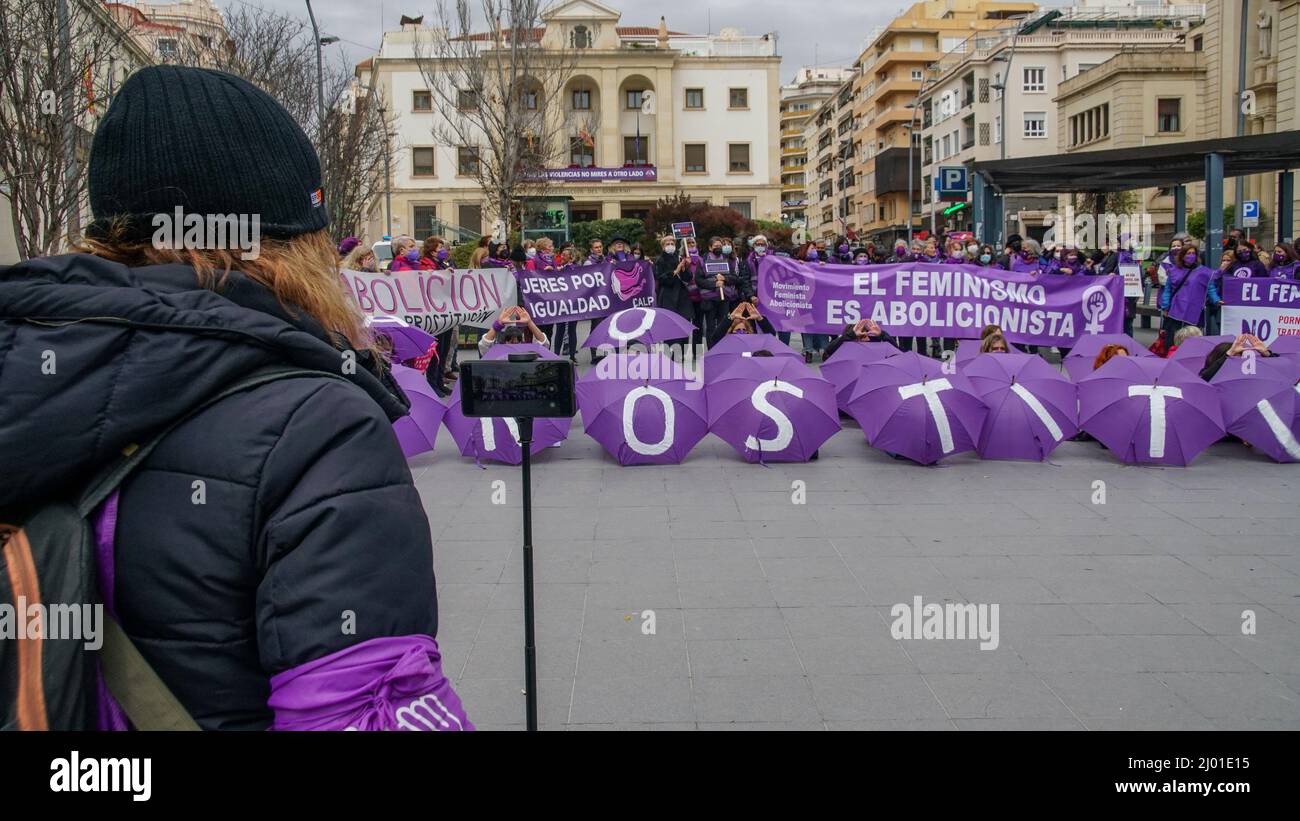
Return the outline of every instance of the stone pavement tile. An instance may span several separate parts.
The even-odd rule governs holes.
[[[737,608],[702,608],[683,611],[687,641],[758,639],[783,639],[789,636],[788,629],[779,609],[772,607],[741,607]]]
[[[523,630],[506,634],[495,632],[486,637],[481,633],[474,643],[464,667],[463,677],[478,679],[514,679],[519,682],[523,682],[524,670]],[[560,678],[573,676],[578,656],[578,642],[575,636],[565,638],[553,637],[542,637],[539,633],[537,653],[538,678]]]
[[[534,549],[533,574],[535,583],[556,583],[579,584],[588,582],[591,563],[589,557],[571,559],[557,558],[544,551]],[[522,555],[505,563],[500,581],[504,583],[522,583],[523,575]]]
[[[996,649],[982,650],[978,640],[901,640],[897,642],[922,673],[1023,673],[1029,668],[1018,650],[1010,645],[1005,636],[1000,636],[1001,641]]]
[[[808,721],[776,722],[735,722],[729,723],[707,722],[700,722],[697,726],[700,731],[752,731],[775,732],[822,732],[826,730],[825,725],[819,721]]]
[[[695,521],[671,521],[668,526],[666,536],[674,541],[692,539],[724,540],[749,537],[749,523],[744,522],[720,521],[710,518],[705,520]]]
[[[1081,719],[1084,726],[1091,731],[1189,731],[1217,729],[1211,720],[1201,717],[1158,719],[1124,718],[1091,718]]]
[[[1179,577],[1170,579],[1134,579],[1132,584],[1156,601],[1170,605],[1184,603],[1211,604],[1236,602],[1245,599],[1251,600],[1252,596],[1247,592],[1248,584],[1208,578]]]
[[[1243,600],[1235,603],[1175,603],[1167,606],[1207,634],[1228,637],[1242,636],[1243,614],[1248,610],[1254,613],[1255,627],[1258,633],[1268,634],[1273,631],[1292,632],[1297,628],[1271,608],[1266,608],[1255,602]]]
[[[1212,636],[1031,636],[1017,641],[1017,651],[1033,670],[1044,673],[1092,670],[1125,673],[1180,671],[1229,672],[1251,669],[1250,662],[1219,644]]]
[[[1024,569],[1021,562],[1014,560],[1008,556],[987,555],[953,556],[930,556],[927,561],[939,574],[952,579],[999,579],[1032,578],[1031,574]]]
[[[820,729],[820,715],[807,678],[801,675],[781,674],[754,674],[742,676],[695,676],[691,693],[696,720],[703,724],[782,723],[795,723],[802,729]],[[742,727],[730,727],[726,729],[742,729]]]
[[[607,558],[591,559],[586,578],[592,582],[613,582],[654,581],[671,582],[676,580],[677,576],[672,555],[668,555]]]
[[[954,718],[954,723],[959,730],[989,731],[1050,731],[1065,730],[1082,731],[1087,729],[1082,723],[1072,717],[1014,717],[1012,718]]]
[[[746,516],[734,502],[725,499],[703,506],[685,506],[677,502],[674,498],[669,509],[671,513],[670,522],[686,525],[697,523],[713,524],[719,522],[732,522],[734,530],[745,536],[745,531],[739,524]],[[661,529],[655,526],[656,532]]]
[[[860,604],[847,606],[828,606],[814,605],[794,607],[782,607],[779,612],[789,632],[796,642],[804,638],[857,638],[873,634],[888,637],[889,624],[876,608]]]
[[[866,594],[853,579],[845,577],[837,579],[768,579],[767,585],[775,603],[782,607],[801,607],[822,605],[829,606],[843,606],[864,605],[869,603]]]
[[[750,539],[754,554],[762,559],[773,558],[797,558],[832,557],[837,556],[836,543],[827,537],[802,538],[759,538]]]
[[[761,564],[764,575],[770,579],[834,579],[843,578],[848,572],[843,560],[838,557],[799,557],[783,558],[769,557],[761,559]]]
[[[512,540],[522,543],[522,520],[512,516],[507,519],[503,517],[489,521],[477,522],[450,522],[438,533],[437,541],[462,541],[491,540],[495,541]],[[591,539],[590,534],[586,538]]]
[[[488,608],[499,588],[499,584],[479,583],[439,583],[437,585],[437,593],[439,612],[445,611],[460,612],[480,611]]]
[[[1074,609],[1098,627],[1100,633],[1108,635],[1204,635],[1204,631],[1183,617],[1170,606],[1158,603],[1142,604],[1113,603],[1109,604],[1075,604]]]
[[[580,724],[566,724],[561,727],[565,731],[587,732],[592,731],[637,732],[656,732],[693,731],[699,728],[694,722],[627,723],[622,722],[596,724],[592,723]]]
[[[1268,673],[1300,675],[1300,633],[1293,631],[1280,631],[1275,628],[1270,631],[1260,632],[1252,636],[1243,635],[1239,632],[1235,635],[1224,635],[1215,637],[1217,641],[1237,655],[1249,660],[1256,668]]]
[[[909,720],[922,719],[943,720],[947,718],[940,703],[926,685],[922,676],[915,674],[886,674],[855,676],[814,676],[809,678],[815,700],[824,720],[828,722],[870,720]]]
[[[732,538],[713,539],[674,539],[668,542],[672,554],[677,560],[690,559],[716,559],[740,557],[753,558],[754,550],[751,540],[743,534],[738,538],[733,534]]]
[[[768,583],[762,580],[741,580],[727,581],[683,581],[678,584],[681,606],[687,609],[694,609],[714,607],[775,607],[777,602]]]
[[[448,560],[439,558],[434,561],[435,577],[439,585],[454,583],[494,583],[500,580],[505,570],[505,561],[481,560]]]
[[[751,553],[714,558],[683,558],[679,555],[675,561],[676,578],[682,583],[732,581],[761,581],[765,578],[763,566]]]
[[[1002,637],[1014,644],[1023,636],[1036,635],[1083,635],[1096,634],[1100,632],[1094,624],[1079,613],[1076,606],[1064,604],[1042,604],[1008,603],[999,608],[1000,633]]]
[[[681,600],[676,582],[660,580],[635,580],[626,582],[592,582],[585,586],[585,607],[594,610],[620,610],[639,613],[646,609],[675,609],[681,607]]]
[[[610,676],[588,677],[580,676],[574,684],[572,706],[568,721],[575,724],[628,722],[633,723],[660,722],[689,722],[694,720],[690,681],[686,677],[650,676]]]
[[[1108,672],[1079,671],[1066,674],[1044,674],[1043,681],[1082,721],[1097,718],[1151,722],[1186,720],[1194,721],[1205,717],[1164,682],[1162,673],[1135,673],[1125,674]]]
[[[826,723],[827,729],[833,731],[872,732],[916,731],[949,731],[957,729],[955,724],[951,720],[930,719],[898,720],[883,719],[879,720],[847,721],[835,721]]]
[[[1291,731],[1300,730],[1300,719],[1274,719],[1260,720],[1225,718],[1225,719],[1212,719],[1213,729],[1220,730],[1243,731]]]
[[[653,523],[666,524],[669,520],[669,506],[657,507],[642,506],[636,507],[606,506],[598,506],[594,511],[597,523],[627,524],[632,521],[639,527]]]
[[[1200,714],[1212,719],[1283,720],[1300,720],[1300,695],[1266,673],[1201,673],[1186,672],[1162,674],[1161,678],[1169,687]]]
[[[538,611],[559,610],[582,610],[587,594],[588,585],[575,583],[534,583],[534,601]],[[488,606],[488,610],[521,610],[523,606],[523,584],[516,582],[501,582],[495,585],[495,592]],[[439,590],[440,609],[442,606],[442,591],[440,585]]]
[[[1004,606],[1011,603],[1034,604],[1044,604],[1061,603],[1058,596],[1038,581],[1027,578],[975,578],[973,579],[954,579],[954,584],[958,593],[964,600],[975,603],[998,604]]]
[[[624,639],[583,639],[578,652],[578,677],[596,679],[601,677],[640,676],[654,677],[663,676],[684,678],[688,675],[687,646],[680,634],[668,635],[657,634]]]
[[[690,641],[687,646],[689,654],[691,675],[697,678],[715,676],[757,676],[775,674],[802,674],[792,641],[787,637],[766,639],[738,639]]]
[[[795,647],[804,670],[811,676],[865,675],[892,673],[919,673],[917,665],[903,650],[899,643],[878,630],[854,637],[801,637],[795,639]]]
[[[916,556],[920,554],[910,540],[902,536],[879,536],[875,534],[861,534],[861,535],[835,538],[831,541],[836,552],[845,559],[859,559],[877,556]]]
[[[478,727],[482,723],[488,726],[522,730],[526,720],[526,706],[522,677],[515,678],[495,678],[489,679],[465,677],[453,681],[453,685],[464,706],[469,719]],[[548,729],[557,729],[567,719],[574,680],[571,676],[566,678],[538,679],[538,713],[539,725]]]
[[[661,637],[682,637],[684,632],[683,617],[684,611],[674,608],[645,608],[638,610],[627,608],[598,608],[589,606],[581,615],[580,626],[583,640],[632,639],[650,635]],[[646,614],[649,609],[653,614],[654,634],[643,634],[643,624],[649,624]],[[575,626],[574,635],[578,634]]]
[[[1070,710],[1035,674],[1021,673],[930,673],[924,677],[952,719],[1025,718],[1071,718]]]
[[[434,543],[435,570],[439,561],[456,561],[479,560],[505,561],[521,546],[521,541],[511,540],[488,541],[476,540],[468,541],[440,540]]]
[[[1251,600],[1268,605],[1288,605],[1300,600],[1300,578],[1266,578],[1251,582],[1239,583],[1236,589]]]
[[[1255,582],[1264,579],[1288,579],[1294,581],[1300,581],[1295,574],[1266,558],[1256,555],[1239,555],[1199,556],[1188,556],[1184,561],[1207,577],[1241,583]]]
[[[1057,597],[1061,602],[1075,604],[1102,603],[1122,603],[1143,604],[1152,602],[1152,596],[1138,586],[1139,580],[1124,580],[1116,576],[1103,572],[1095,572],[1054,579],[1042,580],[1043,585]]]
[[[535,614],[535,630],[539,643],[544,641],[577,639],[580,633],[592,628],[588,621],[595,619],[595,613],[590,617],[580,609],[564,609],[541,607]],[[524,626],[523,609],[497,609],[483,612],[480,622],[476,626],[473,638],[490,641],[519,640],[521,649]],[[440,641],[442,637],[442,617],[440,613]]]

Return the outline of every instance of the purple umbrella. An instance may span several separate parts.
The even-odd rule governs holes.
[[[704,392],[684,367],[659,352],[619,353],[606,357],[579,380],[576,397],[586,433],[598,442],[622,465],[659,464],[679,464],[708,431],[707,407]]]
[[[1093,372],[1093,364],[1101,349],[1110,344],[1115,344],[1123,346],[1131,358],[1158,358],[1145,347],[1130,336],[1121,334],[1111,334],[1081,335],[1076,341],[1063,363],[1067,372],[1073,381],[1078,382]]]
[[[946,373],[939,361],[909,351],[865,366],[854,387],[846,409],[859,423],[872,446],[926,465],[957,453],[974,450],[988,410],[965,377]]]
[[[705,384],[709,429],[729,444],[749,462],[785,461],[806,462],[824,442],[840,429],[832,384],[798,360],[782,357],[752,357],[729,367],[726,373]]]
[[[1278,337],[1266,345],[1270,351],[1277,354],[1300,354],[1300,335],[1287,335]]]
[[[393,423],[393,427],[405,456],[409,457],[434,449],[439,427],[447,411],[447,407],[428,383],[423,372],[399,365],[392,365],[393,378],[403,390],[410,402],[410,413]]]
[[[473,456],[475,460],[488,459],[514,465],[522,463],[522,449],[518,440],[518,427],[515,419],[497,417],[491,418],[467,417],[462,413],[460,387],[449,396],[447,413],[443,420],[463,456]],[[534,434],[529,453],[534,455],[548,447],[567,438],[571,420],[562,418],[537,418],[534,423]],[[512,353],[535,352],[543,359],[560,360],[561,358],[537,343],[495,344],[483,358],[487,360],[504,359]]]
[[[1221,335],[1217,336],[1197,336],[1189,337],[1180,345],[1168,359],[1194,374],[1198,374],[1204,368],[1206,357],[1215,346],[1223,342],[1231,342],[1236,338],[1230,335]]]
[[[1225,363],[1211,381],[1221,400],[1224,420],[1228,432],[1239,437],[1278,462],[1300,462],[1300,366],[1300,359],[1290,356],[1256,357],[1252,360],[1234,358]]]
[[[980,349],[982,340],[976,339],[960,339],[958,343],[955,354],[955,360],[959,363],[966,363],[980,354]]]
[[[1003,354],[982,354],[970,360],[962,369],[962,374],[968,379],[976,394],[990,408],[977,443],[980,456],[987,459],[1017,459],[1043,461],[1062,442],[1078,433],[1077,386],[1038,355],[1011,352]]]
[[[831,358],[820,366],[820,374],[830,381],[836,390],[837,406],[843,409],[848,400],[852,388],[863,367],[867,364],[902,352],[892,344],[887,342],[844,342]]]
[[[729,334],[705,354],[700,364],[706,382],[722,377],[731,365],[748,362],[754,352],[762,350],[769,351],[773,357],[788,359],[803,363],[803,356],[782,342],[775,336],[767,334]]]
[[[435,337],[418,328],[407,324],[397,317],[380,315],[371,318],[369,324],[375,336],[385,336],[393,343],[390,358],[393,362],[402,362],[422,356],[427,352],[430,345],[436,341]]]
[[[1200,452],[1224,436],[1225,432],[1217,390],[1186,369],[1161,358],[1117,356],[1078,383],[1080,404],[1080,426],[1127,463],[1175,465],[1186,465]]]
[[[694,329],[692,323],[672,310],[643,307],[622,309],[610,315],[594,328],[581,347],[588,348],[606,345],[616,348],[626,348],[633,340],[646,345],[688,338],[692,335]]]

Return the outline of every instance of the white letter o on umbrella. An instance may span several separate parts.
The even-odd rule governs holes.
[[[659,388],[648,386],[640,386],[632,390],[625,396],[622,412],[623,433],[628,446],[636,453],[647,456],[654,456],[664,453],[671,447],[675,437],[675,408],[670,396]],[[656,443],[645,444],[636,436],[633,423],[635,407],[639,399],[645,396],[651,396],[658,400],[662,406],[664,417],[664,431],[662,439]]]
[[[654,320],[654,314],[645,308],[630,308],[615,313],[610,317],[609,334],[613,339],[622,342],[627,342],[635,340],[650,329]],[[639,323],[632,331],[624,331],[619,328],[620,321],[626,314],[640,313],[641,318]]]

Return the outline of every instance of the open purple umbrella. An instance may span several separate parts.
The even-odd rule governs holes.
[[[1199,453],[1224,436],[1225,431],[1219,399],[1215,389],[1185,368],[1160,358],[1117,356],[1079,382],[1080,426],[1127,463],[1174,465],[1186,465]]]
[[[1198,374],[1204,368],[1206,357],[1215,346],[1223,342],[1232,342],[1236,337],[1229,335],[1220,335],[1216,336],[1197,336],[1189,337],[1180,345],[1168,359],[1194,374]]]
[[[729,444],[749,462],[785,461],[806,462],[824,442],[840,429],[833,386],[799,360],[782,357],[760,357],[734,363],[724,374],[705,384],[709,429]]]
[[[581,346],[590,349],[604,344],[616,348],[625,348],[633,341],[647,345],[688,338],[692,335],[694,329],[692,323],[674,311],[647,307],[636,307],[615,312],[599,323]]]
[[[435,337],[420,329],[410,325],[396,317],[381,315],[370,319],[369,324],[375,336],[385,335],[392,343],[390,358],[393,362],[407,361],[424,355],[432,343],[436,341]]]
[[[1289,355],[1300,354],[1300,335],[1288,335],[1284,336],[1279,336],[1266,345],[1272,353]]]
[[[448,400],[448,409],[443,421],[464,456],[472,456],[477,461],[487,459],[514,465],[523,462],[517,423],[513,418],[467,417],[462,413],[460,387],[456,386]],[[534,423],[534,432],[530,453],[534,455],[548,447],[567,438],[571,420],[563,418],[537,418]],[[485,360],[505,359],[511,354],[534,352],[542,359],[561,360],[559,356],[537,343],[495,344],[484,356]]]
[[[840,345],[832,357],[820,365],[820,374],[830,381],[836,390],[837,406],[843,409],[848,400],[850,392],[862,369],[867,364],[902,352],[890,342],[846,342]]]
[[[969,360],[960,371],[989,410],[978,440],[978,452],[982,458],[1044,461],[1058,445],[1078,433],[1077,386],[1039,356],[1024,353],[1010,352],[1003,354],[981,354]]]
[[[1121,345],[1125,348],[1130,358],[1157,358],[1146,347],[1127,334],[1084,334],[1078,338],[1063,363],[1067,372],[1076,383],[1093,372],[1093,364],[1097,356],[1104,347],[1111,344]]]
[[[1300,462],[1300,359],[1291,356],[1257,357],[1252,360],[1233,358],[1223,365],[1211,381],[1221,400],[1224,421],[1228,432],[1239,437],[1278,462]]]
[[[728,334],[704,354],[700,364],[706,382],[723,375],[729,367],[737,363],[747,362],[756,351],[765,350],[771,353],[773,357],[789,359],[803,363],[803,356],[771,334],[744,334]]]
[[[955,453],[974,450],[988,410],[964,376],[946,373],[939,361],[909,351],[865,366],[854,387],[846,409],[859,422],[871,446],[929,465]]]
[[[415,369],[393,364],[392,371],[394,379],[403,390],[410,402],[410,413],[393,423],[393,427],[405,456],[409,457],[433,450],[440,425],[447,411],[447,407],[427,382],[425,374]]]
[[[577,386],[577,400],[586,433],[602,445],[621,465],[678,464],[708,432],[707,406],[704,392],[682,365],[658,352],[620,353],[605,358],[581,378]]]

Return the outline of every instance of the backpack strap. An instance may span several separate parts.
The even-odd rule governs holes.
[[[194,731],[201,729],[184,707],[148,663],[114,617],[105,613],[103,645],[100,651],[100,664],[105,684],[137,730]],[[299,368],[275,366],[260,369],[228,386],[142,444],[124,448],[124,457],[104,470],[90,483],[77,502],[78,513],[85,519],[138,467],[160,442],[181,424],[208,407],[234,394],[281,379],[306,376],[334,378],[347,381],[341,374]]]

